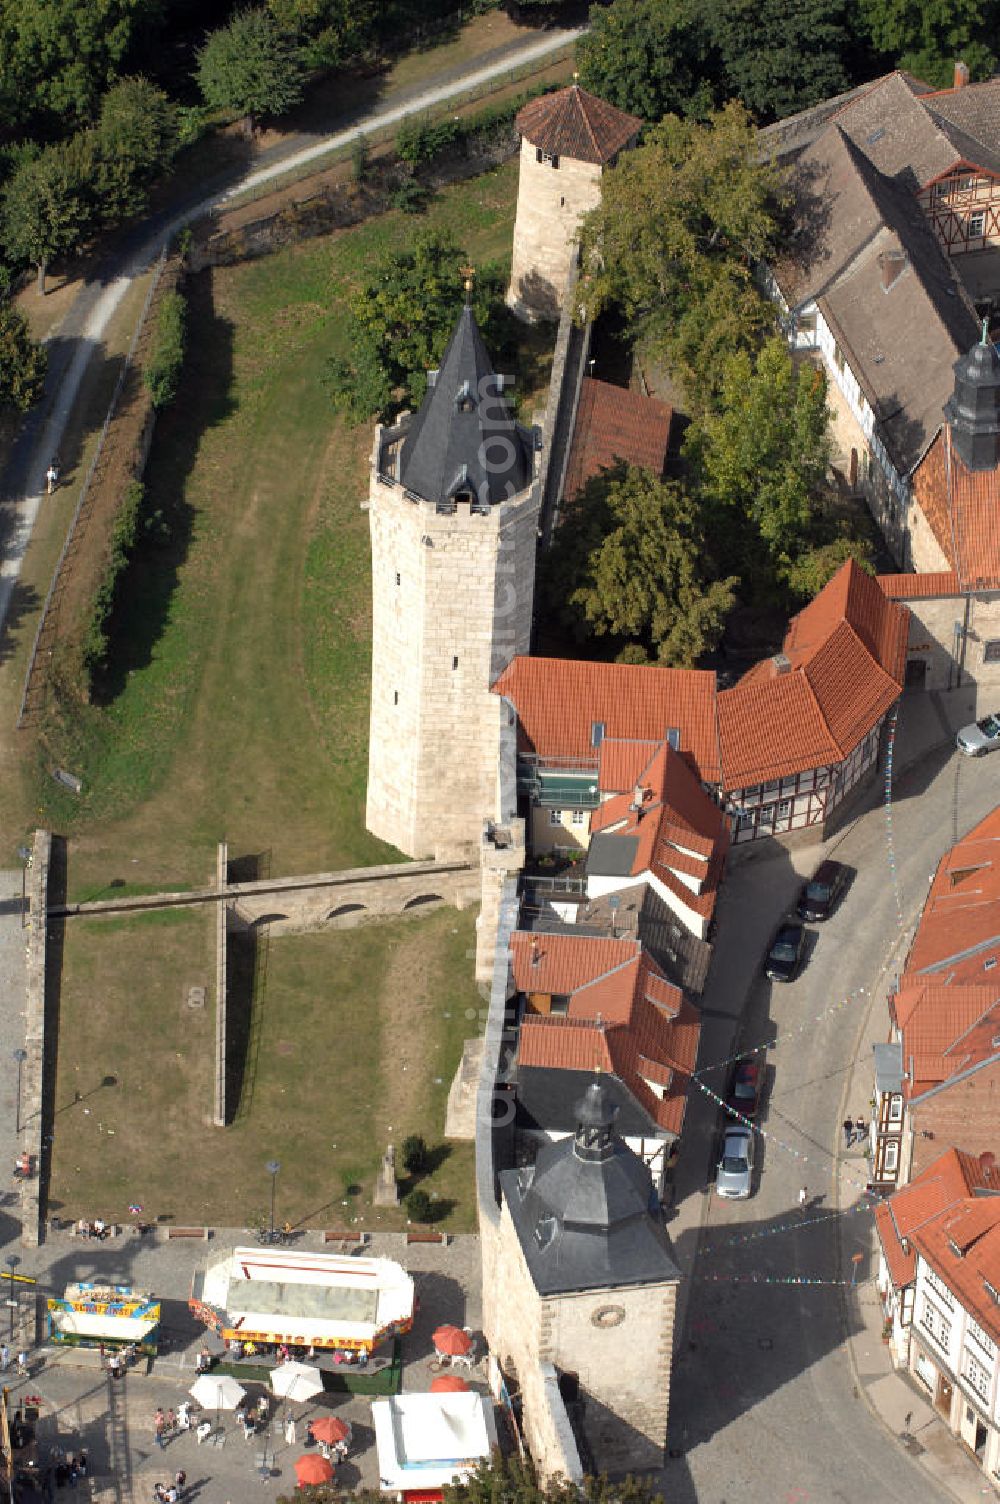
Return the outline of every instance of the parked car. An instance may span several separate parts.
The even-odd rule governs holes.
[[[761,1070],[759,1064],[754,1061],[737,1061],[732,1071],[725,1099],[726,1110],[747,1118],[753,1118],[758,1110],[761,1081]]]
[[[742,1126],[735,1126],[726,1130],[723,1141],[722,1154],[717,1167],[716,1194],[725,1199],[747,1199],[750,1195],[754,1148],[752,1130]]]
[[[958,749],[967,756],[981,756],[1000,747],[1000,714],[991,714],[976,722],[962,728],[957,732],[956,741]]]
[[[811,880],[804,885],[798,902],[797,913],[802,920],[813,922],[824,921],[830,916],[846,886],[849,870],[842,864],[832,860],[825,860],[819,867]]]
[[[764,972],[769,979],[782,982],[791,982],[797,974],[801,963],[804,945],[805,933],[802,923],[798,919],[790,918],[782,922],[778,929],[764,963]]]

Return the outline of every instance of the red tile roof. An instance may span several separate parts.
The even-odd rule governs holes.
[[[665,1131],[680,1133],[688,1085],[696,1061],[701,1017],[679,989],[669,982],[638,942],[562,934],[517,932],[511,938],[514,984],[524,994],[558,993],[569,997],[565,1015],[526,1015],[521,1026],[517,1059],[520,1065],[572,1070],[604,1069],[617,1074],[650,1117]],[[670,1087],[662,1100],[645,1084],[644,1078]]]
[[[1000,588],[1000,533],[996,521],[1000,506],[1000,467],[978,473],[968,469],[951,443],[951,427],[946,423],[913,473],[914,496],[925,516],[943,554],[956,573],[962,590]]]
[[[784,644],[787,667],[772,659],[756,665],[733,689],[719,693],[718,706],[723,788],[738,788],[842,761],[887,712],[903,688],[909,612],[886,598],[875,581],[850,559],[790,625]]]
[[[901,1033],[904,1068],[911,1074],[904,1084],[904,1095],[909,1099],[919,1099],[924,1093],[964,1076],[968,1072],[1000,1058],[1000,1052],[993,1042],[1000,1033],[1000,986],[929,982],[919,977],[903,979],[891,1005]]]
[[[658,477],[662,476],[666,462],[673,410],[664,403],[628,389],[590,378],[583,378],[564,486],[564,497],[571,501],[591,477],[621,461],[650,470]]]
[[[1000,1308],[984,1286],[987,1281],[996,1289],[1000,1289],[1000,1196],[965,1198],[941,1212],[922,1227],[914,1229],[910,1235],[910,1243],[954,1294],[960,1304],[996,1342],[1000,1342]]]
[[[952,1148],[940,1156],[911,1181],[875,1208],[876,1227],[891,1279],[897,1291],[914,1282],[916,1270],[916,1254],[911,1243],[904,1249],[902,1239],[912,1239],[913,1233],[941,1214],[953,1208],[964,1198],[970,1197],[975,1189],[1000,1190],[1000,1173],[988,1156],[985,1161],[974,1155]]]
[[[601,833],[612,840],[618,835],[637,843],[628,874],[634,878],[650,870],[683,904],[706,919],[712,917],[729,839],[727,819],[680,756],[662,742],[629,791],[615,796],[598,806],[591,818],[591,836]],[[702,880],[697,894],[675,875],[680,872]],[[641,789],[642,803],[636,808],[636,798]]]
[[[904,976],[933,972],[941,981],[994,981],[1000,996],[1000,807],[996,808],[946,854],[938,865],[907,959]],[[999,966],[984,973],[984,963],[995,955]]]
[[[575,85],[537,98],[524,106],[516,116],[515,123],[520,134],[546,153],[601,165],[606,164],[636,137],[643,123],[640,117],[625,113]]]
[[[653,757],[660,743],[652,740],[637,740],[614,737],[605,737],[600,748],[598,760],[598,784],[601,792],[606,794],[621,793],[632,790]]]
[[[671,727],[680,730],[679,749],[705,783],[717,782],[720,774],[716,719],[716,686],[714,672],[521,656],[515,658],[493,685],[494,692],[510,698],[518,713],[518,749],[550,761],[597,763],[597,751],[593,744],[593,726],[601,722],[606,737],[662,741]]]
[[[877,576],[877,583],[889,600],[929,599],[957,595],[960,591],[958,578],[954,571],[942,571],[917,574],[909,573]]]

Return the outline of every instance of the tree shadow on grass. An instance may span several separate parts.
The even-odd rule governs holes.
[[[443,1143],[433,1147],[428,1146],[422,1167],[418,1170],[408,1172],[398,1179],[399,1195],[403,1199],[432,1176],[451,1155],[452,1151],[450,1144]]]
[[[170,614],[172,600],[191,541],[195,514],[186,494],[187,482],[195,466],[205,432],[223,422],[234,409],[231,391],[233,372],[233,335],[231,323],[217,315],[213,306],[211,273],[190,277],[186,285],[188,346],[177,397],[171,406],[159,416],[145,473],[145,495],[140,514],[137,543],[127,566],[120,577],[107,630],[109,643],[106,663],[95,679],[92,696],[98,705],[110,705],[124,690],[130,674],[149,666]]]

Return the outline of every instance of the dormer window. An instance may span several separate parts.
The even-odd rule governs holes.
[[[559,158],[558,154],[552,154],[544,151],[540,148],[536,148],[536,163],[543,165],[548,165],[557,170],[559,166]]]
[[[541,1217],[535,1226],[534,1233],[535,1241],[540,1249],[544,1249],[553,1241],[557,1228],[557,1223],[555,1217]]]

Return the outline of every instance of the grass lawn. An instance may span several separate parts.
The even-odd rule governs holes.
[[[447,1091],[466,1038],[482,1029],[482,1005],[472,981],[473,913],[444,910],[417,919],[273,940],[268,947],[266,982],[257,1003],[255,1065],[249,1099],[231,1127],[212,1128],[214,1009],[192,1010],[185,1004],[188,986],[213,983],[213,916],[207,911],[166,911],[124,920],[71,920],[66,926],[55,1100],[51,1209],[61,1214],[128,1220],[128,1203],[139,1201],[146,1217],[219,1226],[248,1226],[269,1207],[268,1159],[280,1160],[276,1214],[296,1225],[342,1226],[358,1218],[367,1226],[403,1226],[405,1212],[372,1209],[371,1194],[379,1158],[390,1138],[399,1146],[406,1133],[422,1133],[439,1162],[423,1184],[442,1204],[441,1226],[468,1231],[476,1225],[472,1144],[441,1144]],[[117,1076],[118,1086],[101,1087],[104,1077]]]
[[[189,281],[191,345],[180,398],[159,423],[145,480],[150,502],[170,527],[168,539],[143,543],[116,625],[117,650],[105,703],[52,715],[32,756],[28,778],[7,780],[0,794],[0,827],[16,832],[42,822],[70,837],[70,897],[84,896],[116,880],[141,887],[204,882],[214,870],[214,843],[225,835],[233,855],[267,851],[274,874],[378,863],[395,854],[364,831],[370,638],[368,519],[363,510],[372,428],[349,428],[332,411],[320,379],[325,361],[341,340],[345,298],[376,258],[409,244],[418,227],[448,228],[477,265],[508,259],[518,167],[513,164],[442,192],[419,219],[396,212],[255,262],[199,275]],[[531,334],[519,388],[539,391],[547,372],[546,334]],[[68,795],[48,777],[51,765],[66,767],[83,778],[83,796]]]

